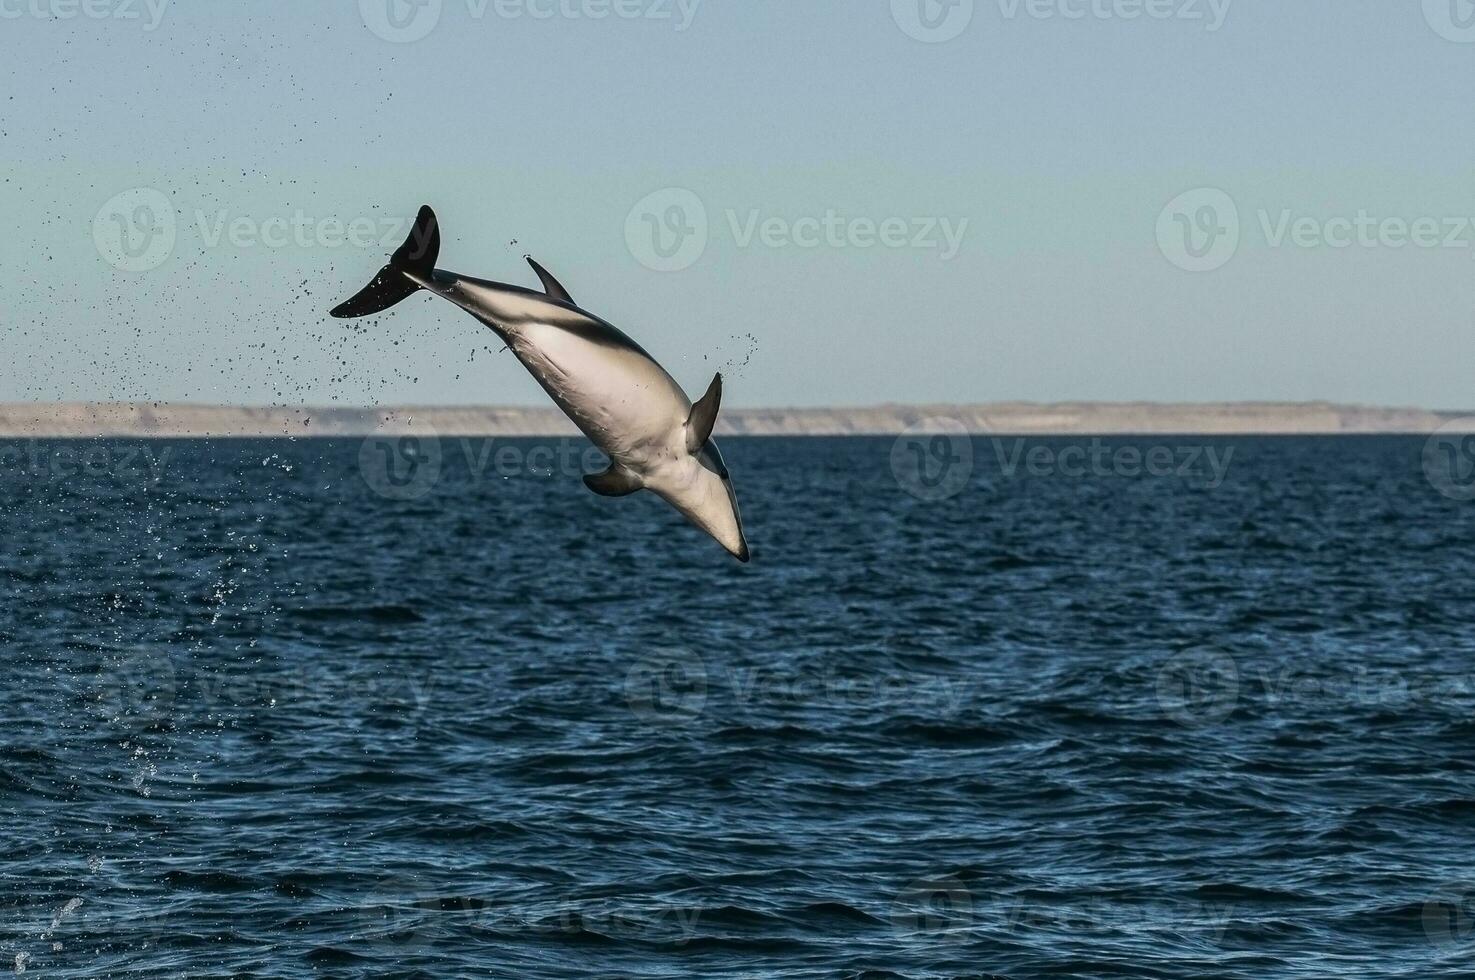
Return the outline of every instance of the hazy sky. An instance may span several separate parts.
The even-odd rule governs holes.
[[[371,278],[421,202],[437,207],[445,234],[442,268],[532,285],[522,254],[532,252],[588,307],[635,335],[693,393],[724,369],[729,403],[751,406],[1024,399],[1320,399],[1472,409],[1471,352],[1475,329],[1475,4],[1465,0],[529,0],[0,0],[0,138],[4,147],[0,399],[141,399],[271,403],[545,403],[525,371],[467,316],[422,294],[382,317],[345,324],[324,313]]]

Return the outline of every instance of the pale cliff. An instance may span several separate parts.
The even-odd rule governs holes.
[[[719,420],[718,433],[761,436],[892,435],[929,420],[951,420],[969,432],[1028,435],[1121,434],[1426,434],[1450,422],[1475,433],[1475,414],[1316,403],[1065,403],[1043,404],[1015,402],[965,405],[882,405],[858,408],[726,409]],[[131,437],[174,437],[363,436],[375,431],[429,431],[442,436],[564,435],[574,433],[571,425],[556,409],[440,406],[356,408],[332,407],[247,407],[192,404],[113,403],[0,403],[0,438]]]

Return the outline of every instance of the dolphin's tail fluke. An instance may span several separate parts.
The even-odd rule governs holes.
[[[339,318],[353,318],[371,315],[386,310],[412,295],[432,278],[440,246],[440,237],[437,218],[429,206],[422,207],[406,241],[392,256],[389,262],[363,290],[331,311],[331,316]]]

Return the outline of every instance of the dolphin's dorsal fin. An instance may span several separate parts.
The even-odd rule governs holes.
[[[687,443],[689,452],[694,454],[701,450],[710,438],[719,412],[722,392],[722,375],[718,373],[703,396],[693,407],[687,422]]]
[[[643,488],[643,485],[637,476],[629,470],[617,464],[612,464],[610,468],[603,472],[584,476],[584,481],[591,491],[607,497],[622,497],[633,493]]]
[[[547,295],[554,299],[575,306],[577,305],[570,294],[555,277],[530,256],[526,258],[538,276]]]

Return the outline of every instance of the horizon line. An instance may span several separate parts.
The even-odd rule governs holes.
[[[915,434],[1072,436],[1169,435],[1230,436],[1475,433],[1475,413],[1314,402],[1029,402],[890,404],[851,408],[731,408],[718,418],[715,432],[724,436],[896,436]],[[0,402],[0,437],[16,439],[61,438],[226,438],[428,436],[463,437],[577,437],[579,429],[556,407],[468,405],[257,406],[161,401],[157,402]]]
[[[1320,398],[1299,400],[1287,399],[1214,399],[1198,401],[1143,399],[1096,399],[1078,398],[1045,400],[1016,398],[976,401],[892,401],[814,405],[725,405],[723,413],[904,411],[949,408],[965,409],[1022,407],[1041,408],[1081,407],[1096,408],[1200,409],[1219,408],[1329,409],[1343,411],[1410,412],[1447,416],[1475,416],[1475,409],[1449,409]],[[237,402],[184,399],[143,399],[90,399],[0,400],[0,411],[38,407],[63,408],[163,408],[256,411],[276,410],[295,411],[358,412],[384,410],[413,410],[440,411],[453,410],[539,412],[561,414],[555,405],[483,402],[379,402],[364,404],[336,403]]]

